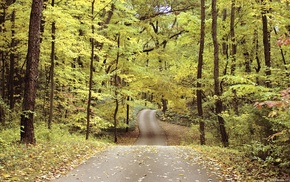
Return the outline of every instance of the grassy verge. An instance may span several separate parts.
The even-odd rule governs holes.
[[[53,130],[48,130],[43,126],[39,126],[35,128],[37,144],[35,145],[25,145],[18,142],[17,143],[19,130],[12,128],[0,131],[0,181],[49,181],[54,178],[66,173],[73,168],[74,168],[87,159],[106,148],[109,144],[108,142],[101,140],[91,140],[85,141],[84,136],[72,135],[60,126],[54,126]]]
[[[209,168],[214,168],[219,171],[219,175],[223,175],[225,178],[225,180],[232,181],[290,181],[290,176],[277,167],[273,166],[266,165],[263,161],[254,160],[248,157],[244,153],[234,149],[225,148],[214,146],[209,146],[191,145],[190,147],[195,150],[203,154],[202,160],[206,161]]]

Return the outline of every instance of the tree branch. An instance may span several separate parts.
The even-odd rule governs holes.
[[[150,19],[155,17],[169,14],[174,13],[182,12],[186,11],[191,10],[195,7],[192,6],[190,7],[179,9],[173,10],[162,12],[158,12],[154,14],[150,15],[145,15],[140,17],[139,20],[145,20]]]
[[[161,46],[163,46],[163,48],[165,48],[167,43],[168,43],[169,40],[174,38],[182,34],[182,33],[189,32],[185,30],[183,30],[175,34],[170,36],[167,40],[162,40],[164,41],[160,44],[154,47],[148,48],[149,49],[144,49],[143,52],[150,52],[156,49],[157,49]]]

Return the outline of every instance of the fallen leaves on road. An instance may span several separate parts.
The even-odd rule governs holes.
[[[76,181],[74,180],[87,181],[91,179],[97,179],[100,181],[114,181],[118,178],[118,181],[136,181],[140,182],[145,181],[157,181],[161,182],[176,181],[193,181],[197,180],[204,181],[216,181],[214,173],[208,170],[201,165],[199,165],[200,159],[199,153],[195,152],[195,156],[193,150],[188,147],[168,146],[114,146],[87,161],[85,165],[82,165],[69,173],[64,177],[59,179],[59,182]]]

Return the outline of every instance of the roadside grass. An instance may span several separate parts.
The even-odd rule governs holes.
[[[290,176],[286,173],[276,166],[272,165],[266,165],[264,161],[254,160],[250,158],[243,152],[236,150],[237,149],[224,148],[216,146],[208,146],[194,145],[190,145],[191,148],[201,153],[203,155],[202,160],[206,161],[206,164],[210,164],[208,168],[214,169],[220,171],[219,175],[222,175],[226,177],[225,180],[240,181],[290,181]],[[211,165],[214,163],[216,165]]]
[[[51,131],[47,129],[43,124],[39,126],[36,126],[35,131],[37,143],[34,145],[27,145],[19,143],[19,129],[15,128],[11,128],[0,131],[0,181],[48,181],[68,172],[70,170],[97,153],[102,151],[111,144],[107,141],[102,139],[98,140],[93,139],[87,140],[83,136],[71,134],[65,129],[63,125],[54,125]]]

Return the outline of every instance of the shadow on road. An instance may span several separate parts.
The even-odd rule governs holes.
[[[139,112],[137,119],[138,119],[139,135],[139,136],[136,142],[135,141],[135,145],[155,145],[166,146],[167,144],[166,139],[166,135],[164,131],[160,126],[156,117],[156,112],[157,111],[153,110],[146,109]]]

